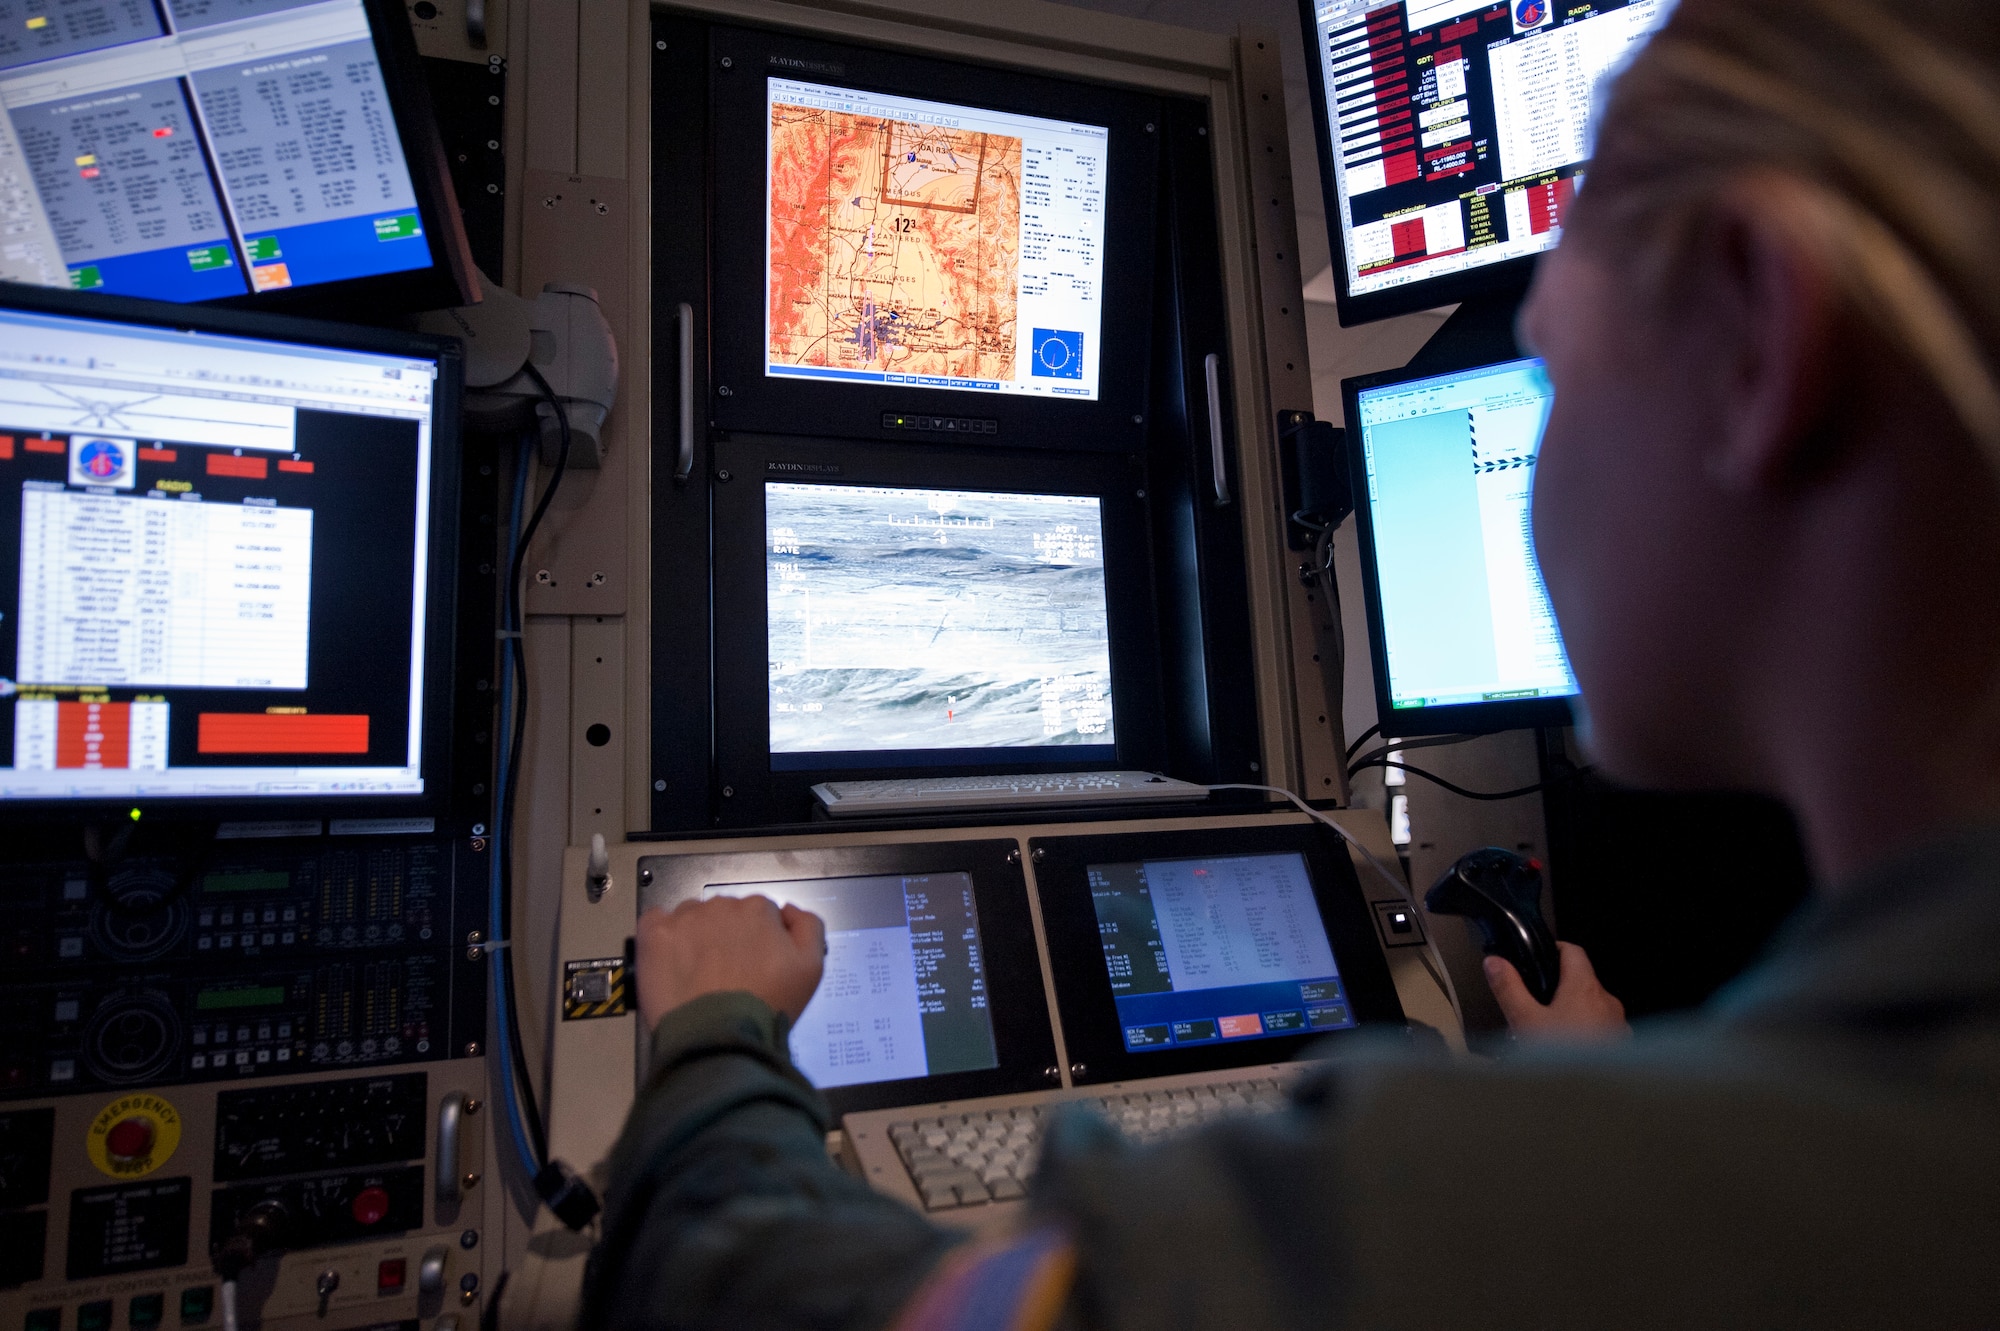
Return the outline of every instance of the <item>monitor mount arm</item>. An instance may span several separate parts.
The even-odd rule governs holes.
[[[465,345],[464,415],[470,428],[499,431],[537,423],[542,461],[553,464],[560,445],[560,431],[553,409],[528,371],[531,366],[543,376],[568,419],[572,441],[569,468],[600,469],[605,451],[604,424],[617,392],[618,370],[617,346],[593,288],[552,281],[532,300],[518,296],[479,274],[480,304],[426,313],[418,322],[423,331],[459,337]]]

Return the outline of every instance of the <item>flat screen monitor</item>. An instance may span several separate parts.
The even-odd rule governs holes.
[[[1117,1010],[1123,1047],[1129,1052],[1157,1051],[1223,1041],[1242,1041],[1344,1029],[1355,1026],[1303,855],[1293,852],[1091,864],[1087,869],[1091,900],[1103,941],[1104,965]]]
[[[1128,451],[1143,445],[1150,363],[1160,102],[1140,94],[774,33],[717,28],[710,32],[714,187],[709,419],[719,428],[830,436]]]
[[[1674,0],[1395,0],[1301,0],[1340,319],[1349,325],[1447,304],[1494,289],[1524,285],[1533,257],[1553,247],[1591,152],[1591,123],[1600,87],[1670,14]]]
[[[817,914],[826,926],[827,951],[822,982],[790,1032],[792,1062],[817,1088],[828,1088],[975,1072],[999,1067],[972,875],[962,871],[713,885],[703,888],[702,898],[761,896]]]
[[[770,755],[774,770],[966,762],[985,752],[1111,763],[1117,754],[1102,503],[1097,496],[768,481],[764,486]]]
[[[1554,395],[1540,360],[1525,358],[1429,375],[1397,371],[1345,381],[1351,474],[1365,478],[1366,491],[1357,507],[1364,591],[1372,635],[1378,714],[1384,735],[1477,732],[1569,722],[1570,700],[1579,692],[1534,555],[1530,508],[1535,462]]]
[[[716,897],[760,897],[816,913],[826,926],[827,952],[822,980],[788,1036],[793,1064],[823,1093],[836,1114],[1032,1091],[1054,1085],[1054,1038],[1019,844],[1014,838],[870,841],[854,838],[765,836],[736,843],[741,849],[714,851],[692,841],[638,860],[638,909],[669,911]]]
[[[121,0],[112,4],[0,5],[0,178],[8,182],[0,207],[0,278],[179,302],[230,300],[275,308],[423,308],[471,301],[465,242],[402,6],[378,0]]]
[[[1242,825],[1179,830],[1039,837],[1030,841],[1031,860],[1069,1061],[1078,1082],[1099,1083],[1285,1062],[1324,1038],[1345,1039],[1371,1024],[1399,1023],[1403,1016],[1368,902],[1345,847],[1329,831],[1287,814]]]
[[[766,80],[769,114],[765,373],[811,380],[1097,399],[1102,324],[1109,128],[772,76]]]
[[[451,641],[459,352],[455,342],[256,316],[60,294],[0,289],[0,731],[0,804],[113,802],[422,809],[442,792]]]

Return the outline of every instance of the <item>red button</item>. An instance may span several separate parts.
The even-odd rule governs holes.
[[[406,1258],[383,1259],[378,1265],[378,1293],[387,1294],[399,1292],[403,1289],[406,1279]]]
[[[155,1127],[149,1119],[134,1116],[122,1119],[111,1126],[106,1135],[106,1148],[109,1156],[123,1160],[134,1160],[143,1158],[151,1152],[155,1139]]]
[[[351,1212],[355,1220],[362,1225],[373,1225],[382,1220],[389,1210],[390,1198],[381,1187],[369,1187],[362,1190],[354,1199],[351,1205]]]

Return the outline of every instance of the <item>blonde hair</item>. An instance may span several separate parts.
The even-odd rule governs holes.
[[[1777,172],[1804,185],[1809,206],[1788,218],[1835,260],[1854,308],[1930,377],[1987,459],[2000,469],[2000,77],[2000,41],[1992,33],[1992,0],[1685,0],[1617,83],[1606,106],[1594,162],[1570,220],[1570,236],[1587,245],[1599,234],[1635,242],[1658,278],[1700,221],[1706,203],[1751,173]]]

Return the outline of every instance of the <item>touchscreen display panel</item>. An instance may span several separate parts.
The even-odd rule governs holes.
[[[828,949],[822,982],[790,1034],[792,1062],[820,1089],[990,1069],[999,1066],[972,877],[960,872],[713,885],[703,888],[702,898],[762,896],[815,913],[826,923]]]
[[[1138,1052],[1348,1028],[1356,1026],[1317,904],[1304,856],[1292,852],[1089,865],[1088,881],[1125,1050]]]
[[[1109,133],[1108,128],[773,77],[769,80],[766,371],[771,376],[1093,400],[1098,397]]]

